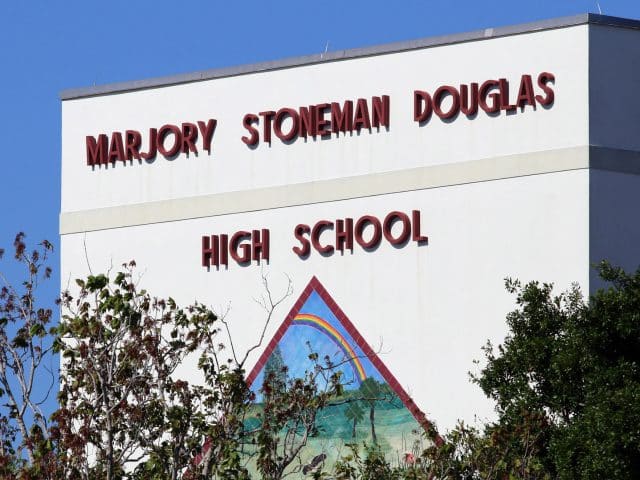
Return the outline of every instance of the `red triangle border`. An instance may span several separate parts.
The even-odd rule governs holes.
[[[346,315],[317,278],[314,275],[278,329],[253,368],[247,378],[247,384],[251,386],[266,363],[269,357],[291,324],[293,320],[314,290],[316,291],[332,312],[358,345],[364,354],[378,370],[385,380],[402,401],[405,406],[423,428],[428,431],[432,428],[432,424],[411,398],[375,352],[360,334]],[[438,445],[442,442],[441,438],[436,434],[435,440]]]

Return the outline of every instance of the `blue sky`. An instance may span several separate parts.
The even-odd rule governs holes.
[[[25,231],[32,242],[47,238],[58,246],[58,219],[60,200],[60,103],[58,94],[62,89],[146,78],[321,52],[325,49],[337,50],[537,20],[599,10],[595,0],[539,0],[526,2],[514,0],[396,0],[326,0],[322,2],[245,0],[241,2],[209,0],[186,1],[148,0],[114,0],[97,2],[92,0],[40,0],[18,1],[0,0],[0,91],[2,95],[0,122],[0,143],[2,150],[2,221],[0,225],[0,246],[9,247],[16,231]],[[640,19],[640,0],[599,0],[604,14]],[[41,295],[42,303],[51,304],[60,286],[56,279]],[[0,269],[11,277],[14,272],[4,259]],[[58,258],[52,259],[56,278]]]

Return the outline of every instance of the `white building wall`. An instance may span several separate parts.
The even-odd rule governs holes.
[[[271,259],[266,269],[273,292],[283,291],[286,274],[294,283],[294,293],[282,306],[268,332],[269,339],[312,276],[316,275],[374,349],[380,348],[382,359],[432,421],[449,428],[458,417],[472,420],[474,415],[490,417],[492,408],[477,387],[469,383],[467,372],[473,369],[473,360],[482,358],[480,347],[490,338],[495,344],[505,336],[504,315],[513,308],[513,298],[504,291],[503,280],[506,276],[554,281],[563,288],[575,281],[588,284],[588,192],[588,171],[576,171],[470,184],[288,208],[76,234],[63,235],[63,279],[73,279],[87,274],[84,245],[93,273],[115,268],[133,257],[141,267],[144,287],[159,295],[171,295],[183,304],[198,299],[220,312],[231,306],[229,317],[241,352],[257,340],[265,315],[252,299],[261,295],[260,267],[230,265],[228,270],[208,271],[200,265],[200,239],[202,235],[265,227],[271,230]],[[392,210],[408,211],[421,210],[423,233],[429,236],[429,245],[419,246],[412,242],[400,250],[384,243],[375,252],[366,252],[355,245],[354,252],[324,257],[314,251],[307,260],[300,260],[291,250],[296,243],[292,232],[296,224],[371,214],[382,218]],[[330,232],[321,237],[330,242]]]
[[[63,101],[62,179],[62,213],[67,212],[315,181],[584,145],[588,145],[587,26],[569,28],[348,60],[316,64],[160,88]],[[250,150],[240,139],[246,132],[242,126],[243,114],[328,102],[369,97],[388,94],[391,98],[391,125],[388,132],[361,133],[328,140],[299,139],[289,146],[277,140]],[[428,125],[421,127],[413,121],[413,91],[417,89],[432,92],[440,85],[468,83],[506,77],[511,83],[511,96],[516,97],[521,75],[530,73],[535,81],[540,72],[553,72],[556,77],[556,103],[551,109],[526,107],[526,112],[492,117],[481,111],[474,120],[461,116],[452,123],[445,123],[434,115]],[[208,119],[218,119],[211,157],[203,152],[196,158],[183,155],[172,161],[159,158],[152,163],[93,170],[85,165],[85,136],[135,129],[145,135],[149,127]]]
[[[629,227],[638,188],[637,174],[591,171],[590,135],[608,147],[637,148],[617,137],[613,128],[599,138],[600,123],[588,115],[597,102],[590,89],[589,50],[597,39],[588,24],[562,28],[241,75],[198,82],[71,99],[63,101],[61,253],[63,287],[91,271],[114,271],[123,262],[135,259],[143,273],[142,284],[157,295],[170,295],[183,304],[198,300],[228,314],[239,350],[254,344],[266,315],[252,299],[261,295],[261,271],[269,272],[269,285],[276,293],[284,288],[286,275],[293,280],[294,294],[284,302],[268,332],[269,339],[313,275],[317,277],[423,411],[441,427],[452,427],[456,420],[492,417],[492,406],[467,376],[487,339],[498,344],[506,334],[505,314],[514,308],[514,298],[504,291],[504,277],[555,282],[560,291],[577,281],[586,292],[590,287],[590,262],[614,251],[623,263],[638,253],[636,227]],[[278,139],[251,150],[240,140],[244,113],[374,96],[391,96],[390,130],[283,144]],[[439,86],[507,77],[515,96],[522,73],[535,77],[544,70],[555,74],[555,102],[551,107],[491,117],[482,112],[470,120],[462,115],[447,124],[434,116],[425,127],[413,122],[413,90],[433,91]],[[306,260],[294,255],[296,224],[374,215],[381,219],[391,211],[421,211],[423,234],[430,236],[428,245],[395,248],[386,243],[370,253],[356,245],[353,252],[324,257],[314,251]],[[189,156],[91,169],[85,162],[85,136],[135,129],[145,134],[149,127],[217,118],[212,155]],[[268,227],[271,235],[271,259],[265,266],[249,265],[207,270],[201,266],[201,236]],[[195,365],[186,364],[185,375],[194,375]]]

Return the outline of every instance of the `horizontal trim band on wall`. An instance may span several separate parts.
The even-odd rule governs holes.
[[[481,182],[590,168],[608,170],[624,173],[640,174],[640,152],[592,146],[584,146],[514,155],[365,175],[233,192],[71,212],[63,212],[60,216],[60,235],[67,234],[224,215],[344,200],[372,196]]]

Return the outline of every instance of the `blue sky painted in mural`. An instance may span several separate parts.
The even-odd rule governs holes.
[[[318,353],[321,364],[326,355],[335,364],[340,366],[335,370],[342,372],[342,378],[347,390],[359,388],[360,383],[359,378],[349,359],[345,355],[328,336],[313,328],[293,323],[289,327],[283,337],[278,343],[284,362],[288,367],[290,378],[304,378],[305,372],[313,370],[313,362],[308,358],[311,352]],[[384,382],[382,375],[365,355],[362,350],[317,292],[313,291],[298,313],[306,313],[315,315],[330,323],[350,345],[361,363],[367,377],[372,377],[379,382]],[[255,379],[252,385],[252,390],[258,394],[264,379],[264,367]]]

